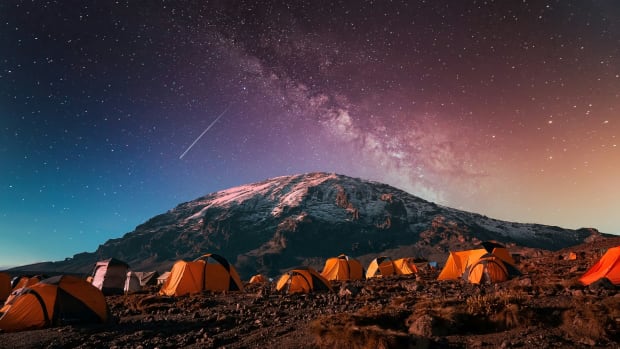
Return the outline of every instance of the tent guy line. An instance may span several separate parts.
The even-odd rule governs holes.
[[[208,126],[194,141],[179,157],[179,159],[182,159],[191,149],[204,135],[228,110],[231,107],[232,103],[228,105],[228,107],[212,122]]]

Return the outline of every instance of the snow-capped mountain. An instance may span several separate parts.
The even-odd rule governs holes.
[[[388,254],[393,257],[414,256],[443,261],[449,250],[470,249],[482,240],[496,240],[510,245],[555,250],[582,243],[588,237],[600,234],[594,229],[571,230],[552,226],[506,222],[437,205],[385,184],[330,173],[310,173],[278,177],[213,193],[182,204],[149,220],[121,238],[109,240],[92,253],[81,253],[62,262],[46,263],[37,265],[38,270],[58,270],[87,273],[98,259],[114,257],[128,262],[133,270],[166,270],[178,259],[190,260],[204,253],[216,253],[225,257],[236,266],[242,276],[246,278],[258,272],[273,276],[288,268],[307,263],[320,269],[325,258],[343,253],[358,257],[363,263],[380,254]]]

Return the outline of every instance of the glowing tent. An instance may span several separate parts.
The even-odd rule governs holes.
[[[366,278],[368,278],[393,275],[397,273],[394,263],[390,257],[381,256],[374,259],[369,265],[366,274]]]
[[[8,332],[71,324],[102,323],[108,320],[108,310],[103,293],[98,289],[84,280],[72,276],[64,275],[45,279],[33,285],[23,288],[18,295],[0,309],[0,330]]]
[[[515,262],[510,253],[504,246],[494,241],[487,241],[480,243],[484,248],[462,251],[450,252],[447,260],[443,268],[438,277],[438,280],[442,280],[457,279],[463,276],[463,274],[468,266],[476,262],[483,256],[487,254],[490,254],[500,259],[507,264],[511,266],[511,273],[513,273],[516,268],[514,268]]]
[[[438,277],[438,280],[445,280],[456,279],[460,278],[463,274],[466,268],[468,260],[471,258],[471,260],[477,260],[481,256],[489,252],[484,249],[474,249],[476,250],[471,250],[451,252],[450,253],[446,262],[443,268]]]
[[[495,241],[485,241],[481,243],[481,244],[487,252],[492,254],[498,257],[504,261],[512,265],[515,265],[515,262],[512,256],[505,246]]]
[[[409,275],[418,273],[418,269],[414,263],[413,258],[401,258],[394,261],[394,266],[397,274],[402,275]]]
[[[499,257],[489,253],[480,256],[477,260],[469,260],[462,277],[464,280],[468,280],[470,283],[477,284],[488,282],[501,282],[509,280],[511,277],[519,275],[521,274],[516,268]]]
[[[204,290],[215,291],[236,291],[243,290],[243,286],[236,270],[225,258],[215,254],[206,254],[191,262],[181,261],[177,261],[173,266],[168,277],[159,292],[161,295],[176,296],[200,292]]]
[[[298,267],[283,274],[278,281],[276,285],[276,290],[287,293],[308,293],[316,291],[334,291],[328,281],[315,270],[309,267]]]
[[[263,283],[268,281],[268,279],[264,276],[261,274],[257,274],[253,276],[252,276],[250,280],[249,281],[250,284],[259,283]]]
[[[345,255],[342,254],[337,257],[333,257],[326,260],[324,267],[321,274],[326,280],[360,280],[364,278],[364,271],[360,262]]]
[[[14,297],[20,293],[23,288],[33,285],[41,281],[42,277],[38,275],[32,277],[24,276],[20,278],[16,281],[15,285],[7,298],[5,302],[6,303],[10,302]]]
[[[38,275],[37,276],[33,276],[31,277],[27,276],[23,276],[16,280],[15,285],[14,284],[13,290],[17,290],[34,284],[40,281],[41,281],[42,277]]]
[[[607,278],[613,285],[620,285],[620,246],[619,246],[608,249],[607,251],[596,264],[595,264],[578,280],[586,286],[603,278]]]

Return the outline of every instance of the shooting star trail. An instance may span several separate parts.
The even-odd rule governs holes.
[[[229,105],[212,123],[208,125],[208,126],[194,141],[180,156],[179,159],[182,159],[200,139],[200,138],[204,136],[204,135],[228,110],[231,106],[233,104],[229,104]]]

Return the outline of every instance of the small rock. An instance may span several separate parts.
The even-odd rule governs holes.
[[[590,338],[583,338],[579,341],[583,344],[590,346],[594,346],[596,345],[596,341]]]
[[[359,294],[360,290],[356,287],[352,285],[343,285],[340,289],[338,294],[340,297],[344,297],[355,296]]]
[[[614,290],[615,286],[609,279],[604,277],[589,285],[589,288],[593,290],[602,290],[600,289],[609,290]]]
[[[584,296],[584,292],[581,290],[572,290],[571,293],[574,297],[582,297]]]
[[[413,321],[409,327],[408,331],[410,335],[411,334],[422,337],[427,337],[427,338],[432,336],[432,327],[433,319],[429,314],[424,314]]]
[[[483,341],[478,339],[471,339],[469,343],[469,347],[475,348],[482,347],[483,343]]]

